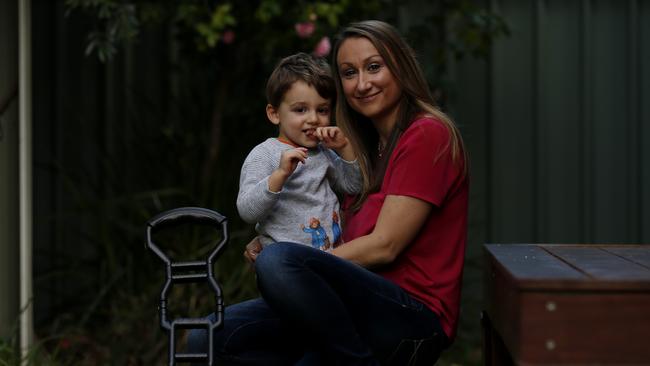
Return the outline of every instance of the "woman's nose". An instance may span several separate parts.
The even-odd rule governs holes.
[[[359,75],[357,79],[357,83],[356,87],[357,91],[362,93],[370,89],[371,88],[371,84],[368,75],[367,75],[363,73],[359,73]]]

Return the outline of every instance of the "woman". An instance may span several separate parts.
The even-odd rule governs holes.
[[[413,52],[392,26],[380,21],[366,21],[352,24],[341,32],[333,49],[332,69],[340,98],[336,108],[337,123],[355,147],[363,175],[364,186],[361,195],[347,198],[343,225],[345,242],[327,254],[299,244],[279,243],[261,249],[257,243],[248,244],[245,256],[255,264],[261,297],[226,308],[224,327],[215,337],[217,357],[224,363],[255,365],[431,365],[454,338],[458,319],[462,270],[466,241],[468,188],[466,160],[460,133],[449,118],[436,108]],[[189,348],[200,348],[201,332],[192,332]]]

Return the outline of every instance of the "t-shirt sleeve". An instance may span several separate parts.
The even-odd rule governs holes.
[[[396,195],[409,196],[429,202],[438,207],[442,205],[458,176],[459,170],[452,158],[450,139],[450,134],[446,127],[440,122],[429,121],[429,123],[415,123],[404,133],[391,157],[384,181],[386,195]]]

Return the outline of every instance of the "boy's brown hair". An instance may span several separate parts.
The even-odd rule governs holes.
[[[276,109],[280,105],[285,94],[296,81],[302,81],[315,88],[318,93],[322,98],[331,100],[334,104],[336,91],[330,68],[327,62],[324,58],[316,57],[302,52],[284,58],[278,63],[268,79],[266,87],[266,92],[267,102]]]

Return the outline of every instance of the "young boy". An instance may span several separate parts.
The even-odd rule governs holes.
[[[339,214],[339,202],[335,191],[350,194],[359,193],[362,184],[360,171],[353,148],[338,127],[329,126],[332,104],[336,91],[329,67],[325,61],[303,53],[298,53],[281,60],[269,78],[266,90],[268,104],[266,110],[268,119],[279,128],[278,138],[270,138],[255,147],[246,158],[241,171],[237,208],[241,217],[247,222],[255,224],[262,245],[283,241],[308,244],[317,249],[326,250],[335,247],[340,239]]]

